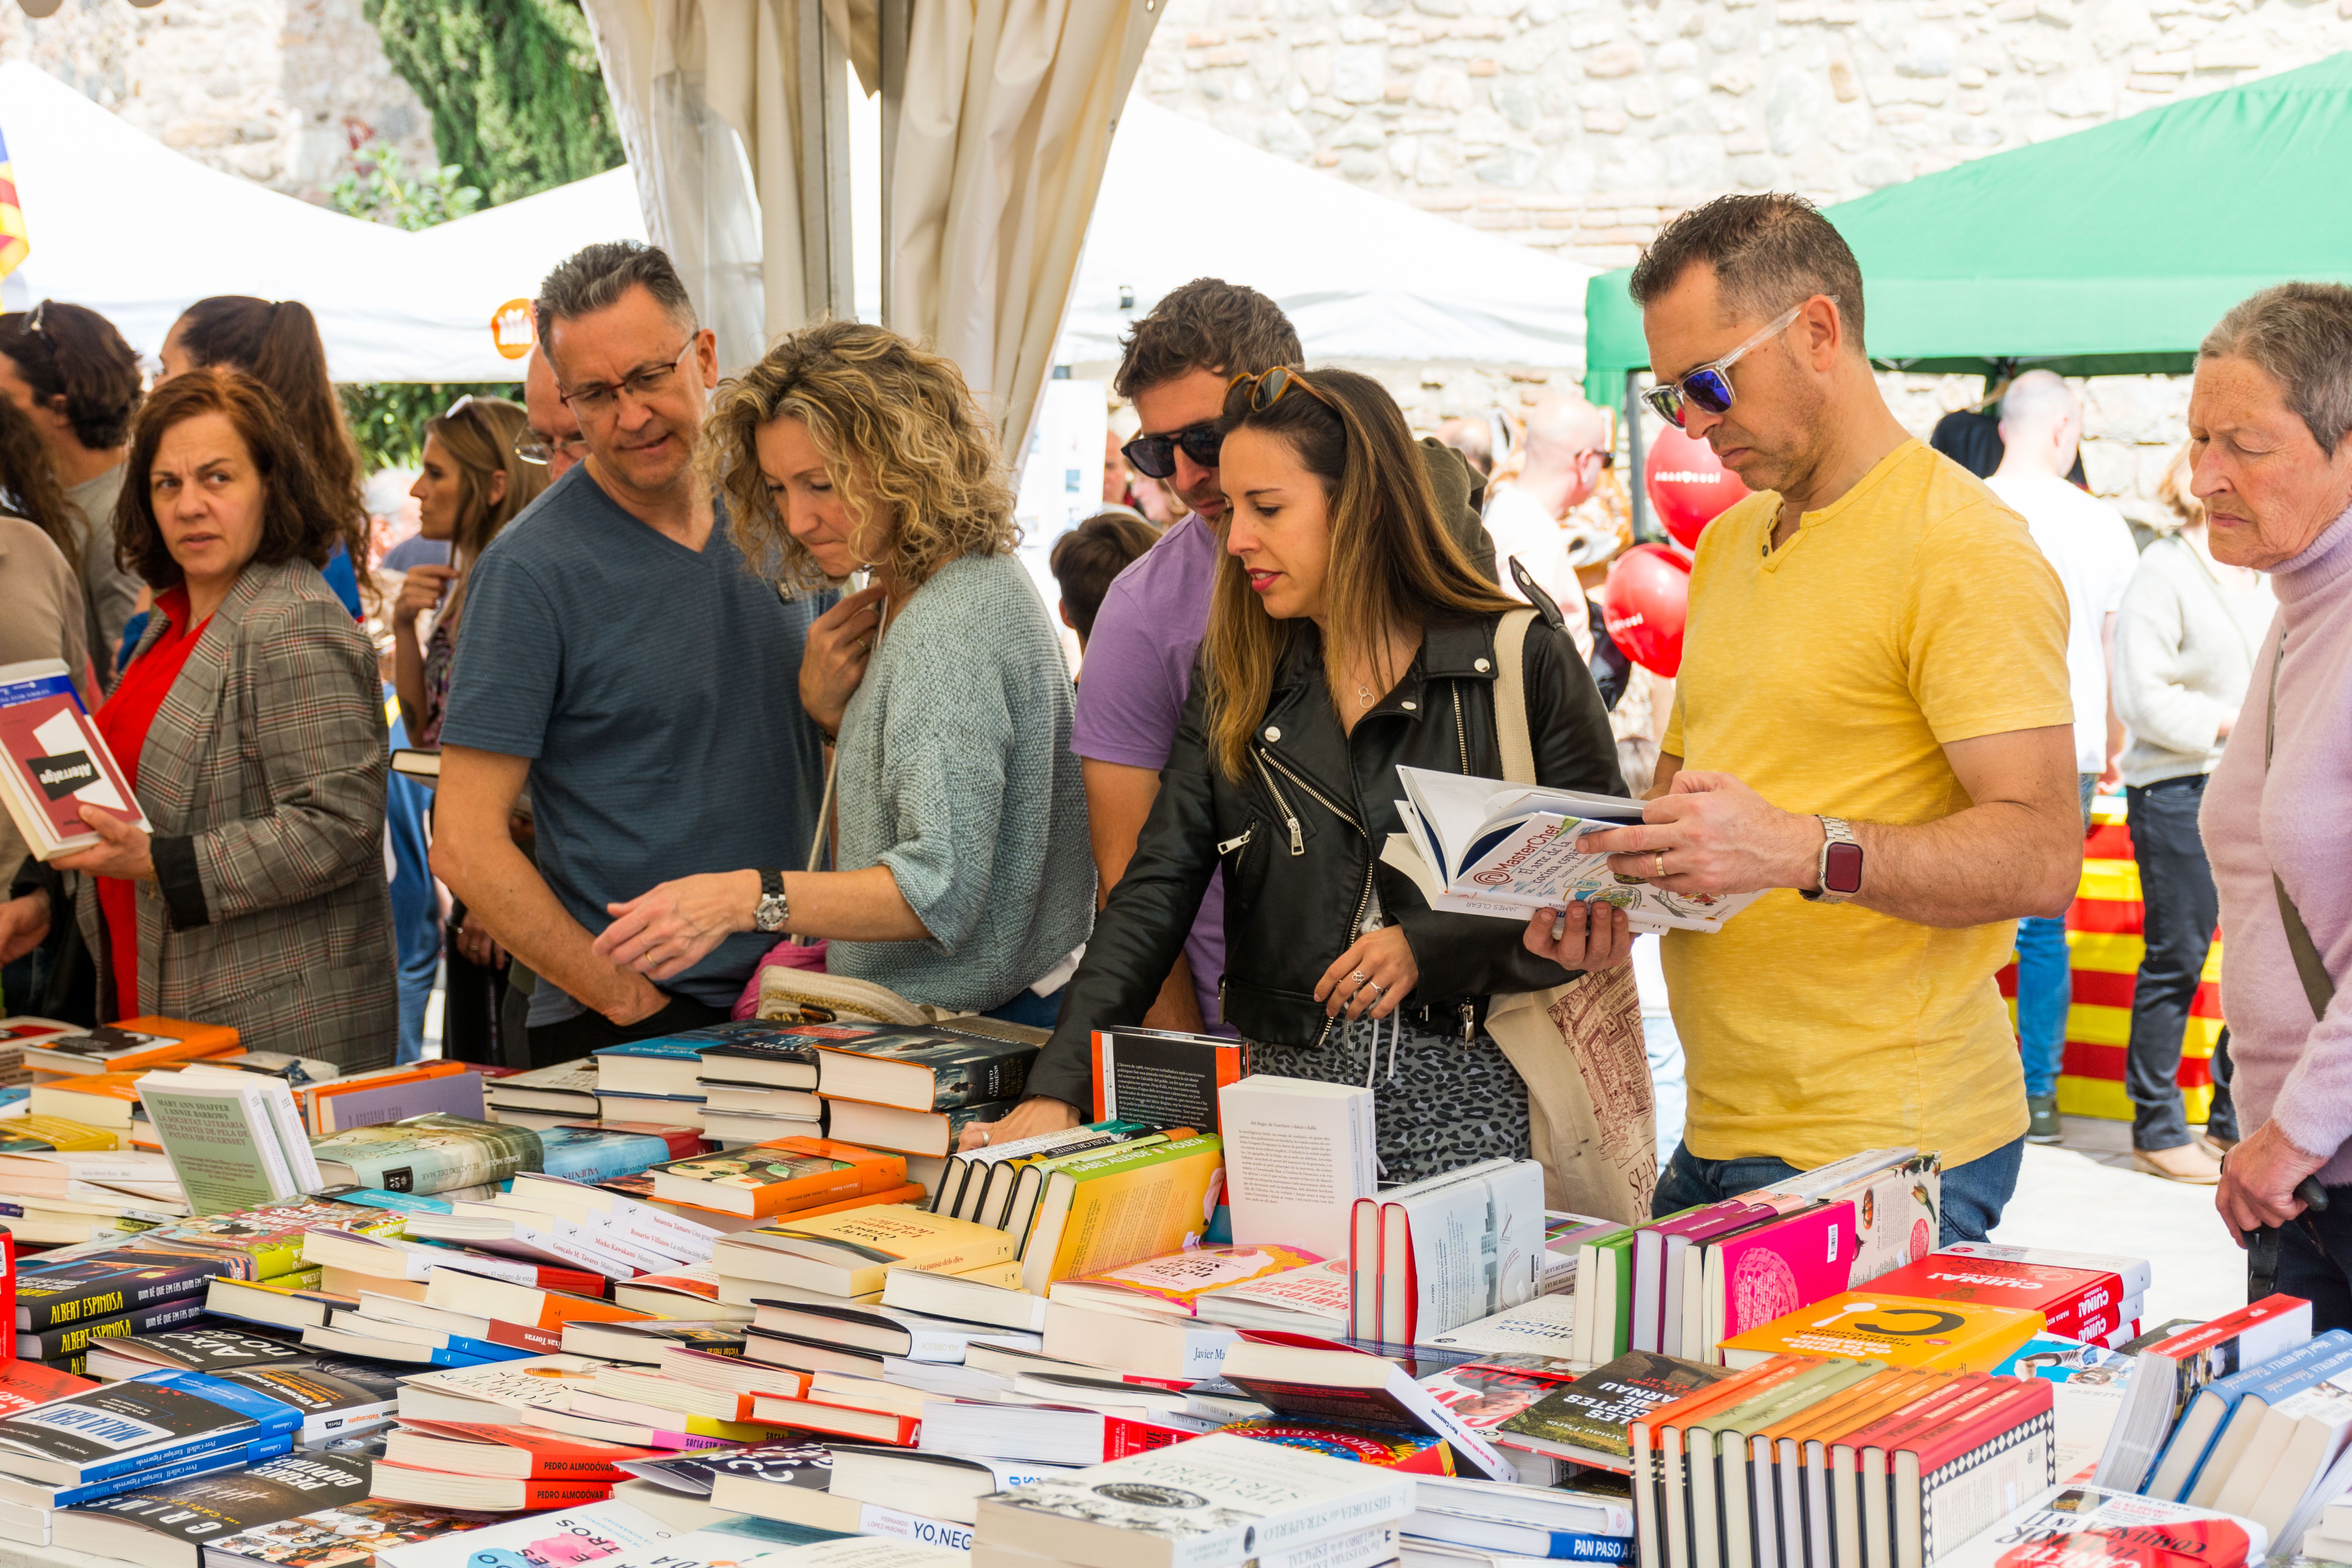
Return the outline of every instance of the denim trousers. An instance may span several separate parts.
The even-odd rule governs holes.
[[[2134,1147],[2156,1152],[2183,1146],[2190,1141],[2178,1077],[2184,1035],[2219,917],[2218,895],[2201,842],[2198,816],[2207,780],[2200,773],[2127,789],[2129,820],[2143,901],[2145,949],[2133,997],[2125,1084],[2134,1105]],[[2218,1072],[2208,1131],[2217,1137],[2235,1137],[2235,1116]]]
[[[2277,1275],[2271,1289],[2312,1302],[2312,1332],[2315,1335],[2336,1329],[2352,1330],[2352,1185],[2326,1187],[2330,1202],[2326,1211],[2309,1211],[2278,1229]]]
[[[1987,1239],[2016,1187],[2025,1142],[2021,1137],[1982,1156],[1942,1172],[1938,1246]],[[1653,1217],[1663,1217],[1692,1206],[1720,1201],[1771,1185],[1801,1173],[1797,1167],[1772,1156],[1751,1156],[1718,1161],[1701,1160],[1679,1143],[1654,1192]]]
[[[2071,998],[2071,969],[2063,920],[2030,917],[2019,921],[2016,940],[2018,968],[2016,986],[2017,1020],[2026,1091],[2030,1099],[2054,1096],[2062,1068],[2065,1027]],[[2086,828],[2097,775],[2079,774],[2081,806]]]

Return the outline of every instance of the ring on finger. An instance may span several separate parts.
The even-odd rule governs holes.
[[[1666,874],[1664,865],[1665,852],[1663,848],[1654,852],[1654,877],[1662,878]]]

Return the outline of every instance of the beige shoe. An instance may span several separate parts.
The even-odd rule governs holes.
[[[2220,1163],[2200,1144],[2191,1143],[2159,1151],[2133,1150],[2133,1163],[2137,1169],[2164,1179],[2187,1184],[2217,1185],[2221,1173]]]
[[[2223,1159],[2238,1143],[2240,1140],[2218,1138],[2206,1134],[2198,1134],[2197,1141],[2218,1160]]]

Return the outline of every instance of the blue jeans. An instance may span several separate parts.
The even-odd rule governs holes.
[[[2031,1100],[2054,1096],[2063,1064],[2064,1034],[2071,997],[2071,968],[2063,920],[2027,917],[2018,922],[2017,1021],[2026,1093]],[[2081,805],[2086,827],[2097,775],[2080,773]]]
[[[1052,994],[1042,997],[1032,990],[1025,990],[998,1007],[986,1012],[982,1016],[999,1020],[1050,1030],[1057,1024],[1063,999],[1063,990],[1057,988]]]
[[[2021,1137],[1979,1158],[1942,1172],[1938,1245],[1987,1240],[2016,1187],[2025,1142]],[[1678,1143],[1655,1189],[1652,1206],[1654,1217],[1663,1217],[1689,1207],[1719,1201],[1777,1184],[1801,1173],[1793,1165],[1772,1156],[1751,1156],[1721,1161],[1702,1161]]]

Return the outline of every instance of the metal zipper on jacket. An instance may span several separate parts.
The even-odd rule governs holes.
[[[1455,681],[1451,688],[1462,773],[1466,776],[1470,774],[1470,763],[1467,752],[1466,736],[1461,702],[1460,685]]]
[[[1283,816],[1287,826],[1289,837],[1289,852],[1294,858],[1305,855],[1302,826],[1297,817],[1274,780],[1262,748],[1253,748],[1253,757],[1277,808]]]
[[[1220,843],[1217,847],[1217,853],[1221,858],[1245,847],[1252,841],[1255,832],[1255,823],[1241,835]]]
[[[1258,750],[1262,766],[1268,765],[1279,771],[1301,790],[1335,816],[1363,836],[1364,830],[1360,821],[1355,815],[1333,801],[1298,773],[1283,763],[1280,758],[1264,751],[1261,746]],[[1270,778],[1268,784],[1270,790],[1275,787]],[[1276,797],[1281,799],[1277,789]]]

